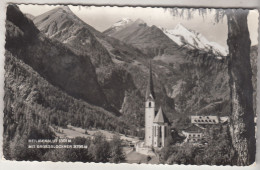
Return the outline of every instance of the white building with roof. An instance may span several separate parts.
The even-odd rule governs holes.
[[[191,123],[194,124],[217,124],[219,123],[219,119],[218,116],[191,116]]]
[[[191,116],[191,123],[193,124],[206,125],[213,124],[217,124],[222,123],[229,122],[229,117],[227,116],[221,116],[223,117],[215,116]]]
[[[202,140],[205,128],[202,127],[195,124],[192,124],[192,125],[182,131],[183,135],[186,137],[184,141],[184,142],[197,143],[202,141],[200,140]]]

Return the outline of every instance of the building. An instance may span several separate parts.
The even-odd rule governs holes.
[[[191,116],[191,123],[194,124],[204,125],[217,124],[222,123],[229,122],[229,117],[227,116],[221,116],[223,117],[215,116]]]
[[[221,123],[223,124],[224,123],[229,122],[229,117],[225,116],[224,117],[214,116],[191,116],[191,126],[183,130],[182,129],[182,134],[187,138],[183,141],[185,142],[196,143],[198,143],[202,141],[205,130],[205,125],[213,125]]]
[[[166,138],[169,133],[169,122],[164,113],[162,108],[160,107],[159,111],[157,112],[156,113],[155,102],[155,95],[153,86],[152,69],[151,64],[150,62],[149,79],[146,92],[145,111],[145,146],[150,147],[163,147],[165,144]]]
[[[194,124],[191,125],[191,126],[187,128],[182,131],[183,135],[187,138],[184,141],[184,142],[197,143],[201,141],[202,140],[205,128],[199,126]]]
[[[218,116],[191,116],[191,123],[194,124],[217,124],[219,123],[219,119]]]

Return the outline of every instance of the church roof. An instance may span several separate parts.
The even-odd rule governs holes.
[[[169,123],[169,122],[163,111],[161,107],[160,108],[155,117],[153,122],[156,123]]]
[[[153,85],[152,70],[151,62],[150,60],[149,73],[149,78],[146,91],[146,100],[150,98],[155,99],[155,95]]]

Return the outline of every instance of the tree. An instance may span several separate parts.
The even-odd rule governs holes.
[[[252,80],[252,71],[250,61],[250,50],[251,42],[250,40],[247,22],[248,10],[240,9],[236,10],[232,9],[227,10],[228,30],[228,41],[229,53],[230,57],[229,59],[228,66],[230,79],[231,99],[232,97],[231,108],[231,132],[233,143],[238,155],[237,164],[240,165],[247,165],[252,164],[255,160],[256,145],[255,132],[254,118],[253,103],[253,88],[251,78]]]
[[[217,9],[215,16],[216,22],[218,22],[224,18],[224,16],[227,16],[228,32],[228,38],[227,42],[229,49],[228,68],[230,80],[231,104],[231,123],[230,128],[231,132],[232,142],[236,151],[238,155],[237,160],[237,165],[248,165],[252,164],[255,160],[256,147],[255,130],[254,120],[253,101],[252,94],[253,96],[252,77],[252,71],[250,63],[250,49],[251,43],[248,29],[247,18],[249,11],[245,9],[224,9],[226,10]],[[186,9],[178,10],[177,7],[169,10],[173,16],[184,16],[185,12],[187,13],[187,19],[192,18],[193,14],[198,9]],[[204,17],[207,12],[207,9],[199,9],[199,14]]]
[[[230,134],[228,125],[215,125],[217,126],[213,126],[209,127],[204,136],[204,140],[206,140],[208,144],[196,155],[195,160],[196,164],[202,164],[221,165],[232,165],[236,162],[234,162],[236,155],[234,148],[231,142],[232,142]]]
[[[105,136],[100,132],[98,132],[94,134],[94,138],[91,143],[89,149],[89,153],[90,153],[92,157],[94,162],[102,162],[104,163],[109,161],[110,154],[109,151],[109,144],[106,140]]]
[[[110,142],[110,151],[111,155],[110,162],[117,163],[123,162],[125,160],[125,156],[123,152],[122,142],[119,135],[114,135],[111,141]]]

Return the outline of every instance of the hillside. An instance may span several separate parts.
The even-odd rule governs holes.
[[[151,27],[146,24],[143,20],[139,19],[128,25],[126,27],[115,32],[109,35],[111,36],[135,47],[141,50],[150,57],[153,58],[154,56],[166,54],[170,54],[175,55],[173,54],[179,51],[177,51],[178,45],[169,38],[157,27],[153,25]]]
[[[162,104],[167,116],[171,121],[185,117],[191,114],[212,114],[229,115],[229,92],[227,68],[224,58],[220,58],[212,51],[209,52],[198,48],[189,48],[184,46],[180,46],[165,34],[161,29],[156,26],[148,26],[144,21],[140,20],[128,22],[120,21],[112,25],[108,30],[101,33],[82,21],[66,7],[59,7],[36,17],[34,22],[41,32],[49,37],[59,41],[79,53],[87,52],[89,48],[105,56],[110,57],[112,62],[105,62],[102,64],[94,64],[96,71],[99,83],[109,103],[118,111],[122,113],[122,119],[129,121],[138,126],[143,126],[144,117],[144,110],[143,105],[148,76],[148,60],[152,59],[153,72],[155,88],[157,109]],[[74,34],[73,30],[79,27],[82,28],[79,32],[87,32],[94,37],[95,41],[91,41],[87,44],[82,45],[79,40],[88,38],[86,34]],[[71,23],[65,27],[60,27],[61,23]],[[74,41],[66,40],[67,35],[71,36]],[[97,46],[93,48],[96,41],[102,46]],[[111,28],[116,28],[110,33]],[[92,58],[95,58],[93,54]]]
[[[28,149],[28,139],[53,139],[56,137],[51,127],[59,126],[66,129],[68,124],[85,129],[90,129],[94,128],[101,129],[105,129],[111,131],[129,135],[141,136],[141,134],[135,131],[134,127],[116,117],[113,113],[109,112],[102,108],[88,103],[83,100],[74,98],[58,88],[52,85],[31,67],[15,56],[14,56],[8,51],[5,52],[5,85],[4,89],[5,93],[4,100],[4,133],[3,137],[4,141],[4,148],[3,152],[6,159],[17,160],[42,160],[44,159],[43,155],[50,150],[46,150]],[[57,154],[59,160],[61,160],[64,155]],[[58,150],[51,150],[52,152],[56,152]],[[47,160],[54,160],[47,158]],[[71,159],[67,161],[72,161]]]
[[[51,38],[59,41],[70,48],[70,49],[79,53],[90,53],[91,60],[94,65],[100,86],[105,94],[108,102],[113,107],[123,114],[123,118],[139,126],[143,126],[143,122],[144,110],[143,106],[145,90],[144,90],[147,83],[148,67],[147,62],[148,56],[139,49],[136,48],[112,37],[101,33],[82,21],[66,7],[59,7],[36,17],[33,21],[42,33]],[[91,54],[99,53],[102,57],[106,57],[110,58],[112,62],[106,62],[95,64],[96,56]],[[158,97],[158,101],[164,98],[164,99],[171,100],[167,95],[165,90],[161,87],[161,83],[158,82],[157,89],[158,93],[161,93],[162,97]],[[93,38],[93,40],[86,44],[80,43],[80,39],[86,39],[88,38],[87,34],[80,34],[83,32],[88,32]],[[68,25],[66,28],[60,27],[61,23]],[[173,103],[165,104],[166,105],[172,105],[168,108],[174,108]],[[81,28],[76,35],[74,30],[78,28]],[[99,42],[99,47],[94,45]],[[87,51],[91,49],[93,53]],[[64,23],[72,23],[70,25]],[[170,109],[172,113],[174,109]]]
[[[108,52],[97,39],[94,34],[90,31],[91,27],[90,26],[88,30],[83,28],[87,26],[73,14],[68,7],[60,7],[54,9],[34,18],[34,22],[38,29],[44,33],[48,38],[56,39],[65,44],[69,46],[77,46],[77,49],[74,48],[77,52],[84,55],[87,54],[90,56],[92,62],[95,67],[100,66],[111,64],[112,62],[111,58]]]
[[[176,25],[175,28],[170,30],[165,28],[160,28],[168,37],[180,46],[185,46],[186,48],[193,49],[199,49],[203,51],[210,52],[212,51],[217,57],[226,56],[228,52],[227,51],[225,48],[218,44],[217,43],[208,41],[207,38],[202,35],[202,34],[195,31],[187,28],[181,24],[180,23]]]
[[[118,21],[111,26],[106,30],[102,33],[109,36],[118,31],[126,27],[132,23],[134,22],[130,19],[128,18],[122,18],[122,19]]]
[[[107,101],[108,105],[112,106],[114,112],[120,115],[120,119],[135,125],[137,127],[142,128],[144,124],[144,99],[148,76],[148,61],[152,58],[152,66],[156,97],[156,108],[162,105],[168,118],[172,121],[184,118],[195,113],[207,115],[230,115],[230,96],[226,60],[225,56],[220,58],[212,51],[207,51],[197,48],[189,48],[184,46],[180,46],[165,34],[161,29],[156,26],[148,26],[144,21],[138,20],[134,22],[120,22],[116,24],[119,28],[109,33],[109,37],[104,33],[99,32],[89,25],[80,20],[68,7],[59,7],[34,18],[34,22],[41,32],[56,42],[58,41],[78,55],[89,54],[95,70],[98,84]],[[87,43],[81,43],[83,39],[87,40],[90,36],[92,40]]]
[[[49,81],[49,82],[63,90],[69,94],[77,98],[83,99],[93,104],[101,106],[107,106],[107,101],[98,83],[94,68],[88,56],[84,55],[77,55],[62,44],[57,41],[51,40],[47,38],[34,26],[33,22],[25,17],[15,5],[9,5],[7,9],[6,34],[6,49],[13,55],[24,61],[25,63],[29,65],[41,75]]]

